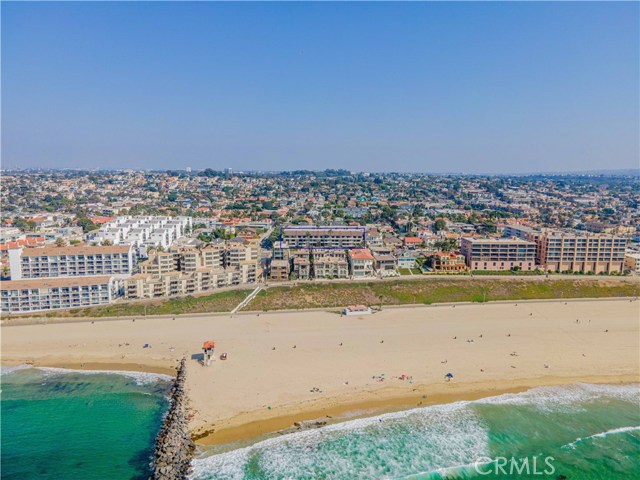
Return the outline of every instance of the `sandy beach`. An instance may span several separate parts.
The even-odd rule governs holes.
[[[200,444],[224,443],[285,429],[302,420],[332,421],[399,409],[525,390],[533,386],[581,382],[604,383],[638,382],[640,378],[640,302],[627,299],[609,299],[560,302],[534,302],[389,308],[372,315],[345,317],[329,312],[302,312],[157,318],[9,326],[2,326],[2,365],[29,363],[39,366],[113,370],[137,370],[160,373],[171,373],[180,358],[188,357],[188,389],[193,412],[192,431]],[[210,368],[200,365],[201,347],[204,340],[216,340],[216,354],[228,353],[227,361],[216,359]],[[443,377],[451,371],[453,379],[447,383]]]

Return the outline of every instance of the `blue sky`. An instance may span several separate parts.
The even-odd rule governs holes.
[[[100,3],[96,2],[2,3],[2,167],[199,168],[232,168],[236,170],[262,170],[346,168],[351,170],[492,173],[577,170],[639,167],[639,3]]]

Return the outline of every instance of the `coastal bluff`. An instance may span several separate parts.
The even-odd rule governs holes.
[[[156,440],[153,465],[153,472],[149,480],[178,480],[187,479],[191,468],[191,462],[195,447],[190,434],[187,416],[187,399],[184,386],[186,375],[186,361],[183,357],[177,370],[176,378],[170,394],[170,406],[165,419]]]

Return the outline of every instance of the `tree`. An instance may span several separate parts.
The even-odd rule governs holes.
[[[457,245],[457,243],[456,239],[442,239],[444,240],[439,240],[435,242],[434,243],[434,247],[439,250],[445,252],[449,252],[455,249]]]
[[[447,231],[446,222],[444,219],[440,218],[435,221],[434,226],[434,232],[437,233],[441,231]]]
[[[66,244],[65,240],[61,237],[57,237],[55,240],[55,244],[57,247],[61,247],[66,246]]]
[[[102,242],[102,246],[109,246],[113,245],[112,241],[108,239],[106,239]]]
[[[77,221],[77,225],[81,227],[82,227],[84,233],[94,230],[99,229],[100,227],[92,222],[88,217],[84,216],[78,216]]]
[[[21,230],[27,231],[31,231],[35,229],[36,225],[34,221],[28,221],[23,218],[16,218],[13,223],[13,225],[17,228]]]

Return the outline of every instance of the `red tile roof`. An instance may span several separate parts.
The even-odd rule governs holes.
[[[116,220],[116,217],[98,216],[94,216],[96,217],[91,217],[90,219],[94,224],[99,225],[110,222]]]
[[[374,260],[374,258],[370,251],[367,249],[354,249],[349,252],[349,253],[352,259],[361,260]]]
[[[410,243],[419,244],[423,243],[423,239],[418,237],[405,237],[404,239],[405,243]]]
[[[35,245],[39,243],[44,242],[44,237],[29,237],[22,240],[15,241],[11,241],[0,245],[0,251],[6,251],[12,248],[17,248],[21,246],[28,246]]]

